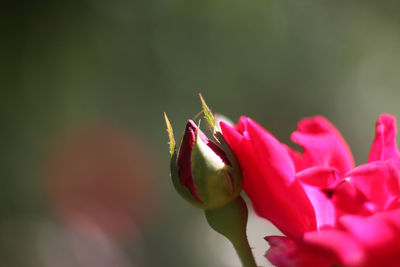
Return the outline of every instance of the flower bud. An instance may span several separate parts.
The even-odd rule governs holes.
[[[241,173],[240,168],[233,153],[223,140],[218,144],[210,140],[197,126],[193,121],[189,120],[186,127],[184,135],[181,142],[180,148],[178,153],[174,152],[171,161],[171,174],[174,185],[177,191],[187,200],[196,206],[205,209],[214,209],[225,205],[234,199],[239,195],[242,188],[243,179]]]

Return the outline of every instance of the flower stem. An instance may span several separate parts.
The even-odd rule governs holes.
[[[205,210],[206,217],[209,224],[214,230],[228,238],[234,247],[242,263],[243,267],[257,267],[250,247],[247,239],[246,228],[248,216],[248,212],[246,204],[240,195],[237,198],[226,205],[217,209]]]

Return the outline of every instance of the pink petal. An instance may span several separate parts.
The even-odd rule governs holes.
[[[308,231],[316,229],[316,222],[314,210],[309,200],[302,187],[294,177],[295,170],[292,161],[285,148],[269,133],[260,126],[248,118],[241,118],[237,127],[240,132],[222,122],[220,123],[223,135],[234,152],[240,164],[244,177],[244,189],[252,201],[255,211],[261,216],[269,220],[274,224],[285,234],[289,236],[296,236]]]
[[[333,252],[340,260],[341,263],[345,266],[361,266],[366,257],[365,252],[361,246],[356,242],[352,236],[342,231],[333,229],[322,230],[324,231],[314,232],[309,232],[304,235],[304,242],[309,245],[312,245],[318,248]]]
[[[344,216],[340,219],[340,223],[355,240],[364,247],[368,254],[365,266],[371,267],[378,266],[398,266],[399,258],[400,244],[398,241],[398,237],[400,232],[399,223],[399,211],[394,212],[388,212],[378,213],[372,216],[367,217],[353,216],[352,215]]]
[[[289,155],[286,150],[277,139],[259,125],[250,119],[247,119],[245,126],[249,134],[251,142],[259,161],[260,162],[268,164],[264,167],[270,171],[266,172],[269,176],[271,172],[275,172],[283,181],[290,183],[294,181],[294,177],[295,171],[293,163]]]
[[[383,212],[378,215],[382,217],[382,218],[390,224],[391,224],[397,228],[398,229],[400,229],[400,209],[398,209],[396,210]],[[399,235],[400,233],[400,232],[398,233]]]
[[[304,162],[302,153],[299,152],[292,149],[288,146],[284,144],[282,144],[287,151],[292,160],[295,167],[296,172],[298,172],[304,169]]]
[[[292,141],[303,147],[304,151],[303,160],[304,158],[304,167],[321,166],[328,166],[336,168],[342,174],[348,171],[354,167],[354,161],[350,150],[347,144],[337,129],[327,120],[321,116],[314,116],[316,117],[302,119],[298,124],[296,132],[292,133],[291,137]]]
[[[400,197],[393,197],[388,203],[386,207],[385,206],[385,210],[389,211],[394,210],[400,210]]]
[[[399,152],[397,147],[396,138],[397,130],[396,125],[396,121],[395,117],[389,114],[382,114],[379,118],[376,123],[375,130],[375,138],[372,145],[368,159],[368,163],[369,162],[381,160],[386,160],[394,158],[397,159],[399,158]]]
[[[373,216],[365,217],[353,215],[347,215],[340,218],[340,222],[351,235],[360,243],[367,248],[371,248],[376,249],[383,246],[384,249],[388,249],[386,245],[396,241],[397,237],[395,234],[394,228],[379,216]]]
[[[317,228],[322,229],[328,227],[334,226],[336,217],[335,209],[332,202],[319,188],[311,186],[306,184],[302,184],[305,191],[307,195],[313,206],[316,217]]]
[[[367,198],[378,206],[382,211],[388,203],[392,197],[392,193],[399,192],[398,185],[398,181],[399,177],[398,172],[394,169],[394,165],[389,161],[377,161],[361,165],[346,174],[346,175],[350,180]]]
[[[386,161],[386,162],[390,167],[390,174],[386,180],[387,186],[392,195],[399,196],[400,196],[400,159],[391,159]]]
[[[336,186],[336,187],[331,193],[331,198],[332,202],[336,208],[338,216],[345,214],[351,214],[370,215],[374,208],[368,202],[367,198],[362,193],[354,184],[350,182],[345,180]]]
[[[340,178],[338,172],[334,168],[328,167],[319,166],[315,167],[311,167],[297,173],[296,174],[296,179],[300,181],[303,187],[313,206],[316,216],[318,230],[327,226],[333,226],[335,222],[335,209],[331,201],[321,190],[327,188],[335,186],[339,182]]]
[[[298,253],[297,250],[299,249],[294,241],[286,237],[280,236],[268,236],[264,239],[269,243],[270,247],[265,256],[266,256],[269,261],[276,266],[280,267],[299,266],[299,260],[296,260],[296,257],[302,256],[302,253]]]
[[[314,266],[323,267],[331,267],[333,264],[338,263],[334,256],[328,251],[323,250],[316,248],[311,248],[305,245],[301,242],[296,242],[286,237],[278,236],[267,236],[265,238],[270,245],[270,247],[266,254],[267,259],[275,266],[282,267],[310,267]]]
[[[337,184],[340,180],[340,176],[338,172],[337,172],[335,168],[322,166],[318,166],[314,167],[311,167],[297,173],[296,174],[296,178],[304,183],[321,188],[325,188],[332,187]]]

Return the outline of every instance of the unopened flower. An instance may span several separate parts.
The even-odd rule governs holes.
[[[199,94],[202,105],[202,112],[208,124],[210,131],[216,142],[211,141],[199,128],[193,121],[189,120],[186,127],[178,152],[176,150],[176,146],[171,124],[164,113],[168,131],[171,159],[171,175],[174,186],[181,196],[196,206],[204,209],[204,213],[208,223],[211,228],[228,239],[232,244],[236,251],[243,267],[257,267],[247,238],[246,231],[248,216],[247,206],[240,194],[243,184],[243,177],[237,160],[222,134],[219,124],[224,118],[213,114],[200,94]]]
[[[185,131],[178,152],[173,151],[171,161],[171,174],[174,185],[177,191],[187,200],[191,203],[203,209],[214,209],[223,206],[238,197],[242,188],[242,177],[239,165],[236,161],[232,152],[228,146],[210,140],[191,119],[187,123]]]

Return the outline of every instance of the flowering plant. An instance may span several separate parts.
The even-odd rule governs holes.
[[[273,265],[283,267],[330,267],[334,266],[355,267],[400,266],[400,187],[399,182],[400,160],[396,140],[396,121],[392,115],[382,114],[376,124],[374,138],[367,163],[355,167],[352,154],[347,144],[337,129],[326,119],[321,116],[303,119],[297,124],[297,129],[291,136],[292,141],[300,145],[304,149],[302,153],[293,150],[280,142],[270,133],[248,117],[241,117],[235,126],[222,121],[214,129],[220,129],[220,138],[226,142],[238,161],[243,178],[243,187],[258,215],[271,221],[285,236],[269,236],[265,238],[270,245],[266,256]]]

